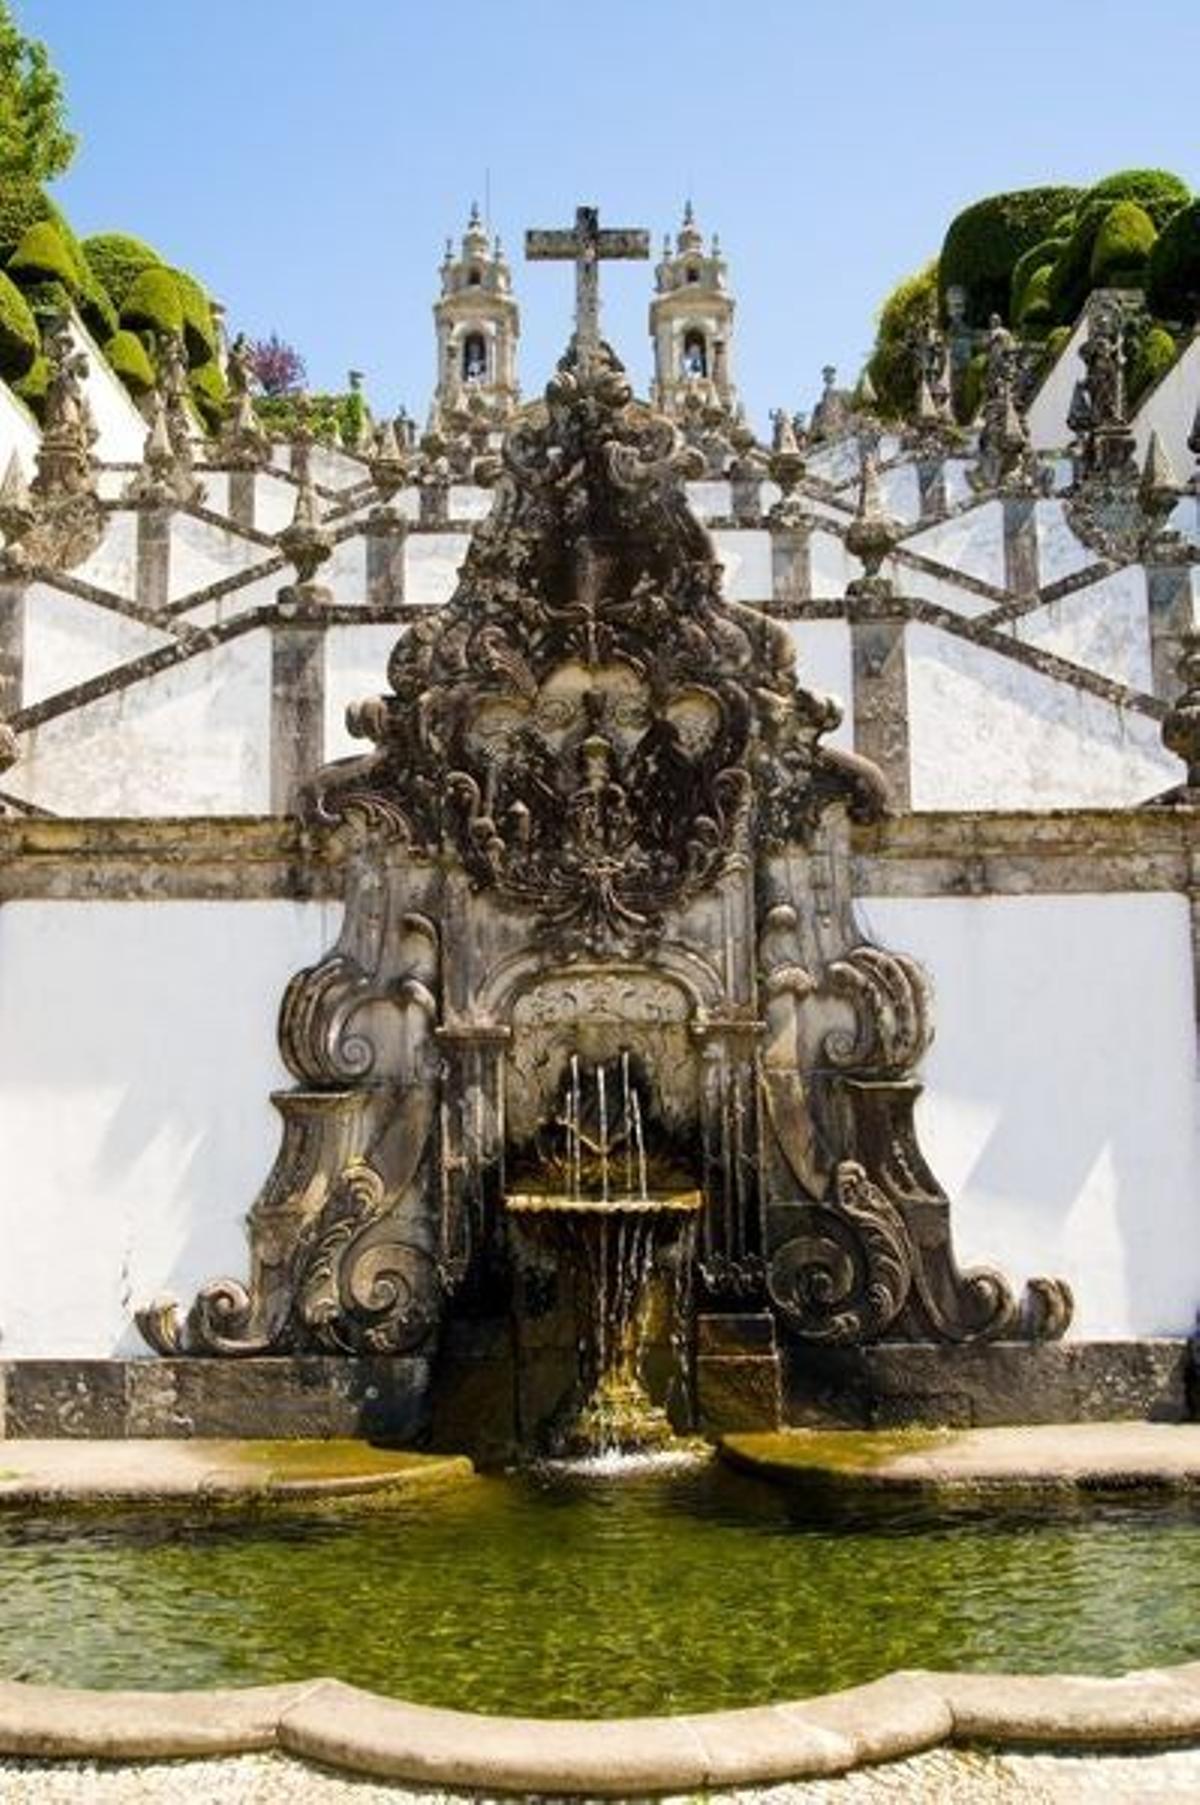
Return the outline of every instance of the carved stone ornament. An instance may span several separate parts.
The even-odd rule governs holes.
[[[96,469],[93,449],[98,433],[82,384],[88,369],[87,356],[76,348],[69,316],[60,313],[45,330],[44,346],[50,372],[35,475],[19,507],[11,491],[5,497],[3,566],[8,575],[20,576],[38,568],[72,569],[85,560],[102,541],[107,516],[96,492]]]
[[[250,1213],[250,1276],[206,1285],[186,1312],[161,1299],[138,1315],[143,1334],[160,1352],[228,1355],[315,1351],[429,1356],[448,1312],[512,1325],[522,1296],[506,1229],[511,1181],[536,1190],[538,1153],[579,1082],[594,1085],[602,1123],[613,1073],[631,1074],[642,1196],[686,1195],[696,1216],[678,1292],[712,1310],[772,1310],[795,1341],[944,1340],[1061,1334],[1071,1311],[1065,1286],[1035,1280],[1022,1307],[999,1274],[959,1271],[952,1250],[948,1201],[920,1156],[913,1125],[917,1067],[932,1034],[927,982],[915,962],[866,943],[852,915],[846,818],[874,819],[886,805],[882,778],[868,761],[824,743],[839,709],[798,684],[787,626],[722,596],[720,563],[682,485],[691,458],[675,424],[636,401],[611,350],[583,334],[506,439],[491,515],[476,528],[452,600],[409,625],[389,660],[390,693],[350,711],[373,751],[323,769],[305,805],[317,820],[337,824],[348,876],[342,934],[327,956],[292,980],[280,1008],[279,1047],[297,1084],[273,1098],[284,1125],[278,1158]],[[872,449],[867,448],[858,550],[873,584],[896,530],[883,516]]]

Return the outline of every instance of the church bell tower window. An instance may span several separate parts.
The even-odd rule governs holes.
[[[682,363],[682,372],[685,377],[706,377],[708,373],[708,359],[706,338],[701,331],[692,330],[686,333],[683,344]]]
[[[487,353],[485,340],[482,334],[473,332],[467,334],[463,342],[462,355],[462,371],[463,379],[468,382],[481,382],[487,379]]]

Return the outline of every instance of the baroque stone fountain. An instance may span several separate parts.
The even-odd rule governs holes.
[[[688,456],[673,425],[637,400],[609,347],[577,335],[538,404],[526,410],[503,446],[490,516],[476,529],[452,600],[409,625],[390,658],[388,693],[351,709],[351,725],[374,749],[324,768],[310,789],[309,818],[334,830],[348,866],[344,928],[329,955],[292,979],[281,1006],[279,1046],[297,1084],[273,1098],[284,1124],[280,1154],[250,1214],[251,1275],[206,1285],[185,1313],[161,1299],[138,1318],[151,1345],[166,1354],[395,1357],[432,1409],[472,1365],[535,1370],[509,1439],[602,1442],[623,1415],[641,1443],[664,1432],[643,1387],[669,1399],[677,1427],[704,1427],[711,1413],[692,1380],[711,1349],[754,1356],[778,1377],[824,1347],[1058,1336],[1071,1315],[1065,1286],[1035,1279],[1020,1303],[1000,1274],[956,1265],[947,1200],[916,1145],[916,1068],[931,1038],[929,986],[913,960],[868,943],[855,924],[849,889],[848,820],[869,821],[886,807],[878,771],[827,741],[838,706],[799,686],[788,626],[722,595],[721,564],[685,496]],[[508,1379],[482,1409],[509,1410]]]

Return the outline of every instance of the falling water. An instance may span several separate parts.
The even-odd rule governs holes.
[[[601,1201],[607,1203],[609,1199],[609,1146],[606,1078],[606,1067],[602,1061],[597,1066],[596,1071],[599,1130],[600,1191]]]

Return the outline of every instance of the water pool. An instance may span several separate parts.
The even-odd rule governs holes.
[[[1200,1505],[1097,1503],[1074,1510],[878,1510],[824,1517],[762,1483],[711,1463],[614,1477],[550,1472],[487,1477],[382,1510],[293,1515],[0,1517],[1,1673],[8,1678],[103,1687],[235,1686],[326,1674],[416,1701],[488,1711],[591,1716],[720,1708],[829,1690],[906,1666],[1110,1672],[1200,1656]]]

